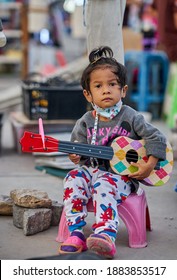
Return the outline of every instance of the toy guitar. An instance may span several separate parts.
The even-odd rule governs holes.
[[[34,152],[41,152],[45,153],[56,152],[72,153],[84,156],[98,158],[108,160],[110,161],[110,165],[113,171],[118,174],[123,175],[127,175],[136,172],[138,168],[131,165],[130,162],[147,162],[148,158],[146,154],[145,141],[143,140],[134,140],[127,137],[122,136],[115,138],[110,146],[102,146],[92,145],[75,142],[64,141],[60,141],[49,136],[42,137],[43,135],[25,131],[23,136],[20,141],[22,147],[22,151],[31,153]],[[160,186],[166,183],[169,179],[172,172],[173,164],[173,154],[172,149],[169,143],[167,143],[166,154],[166,160],[159,162],[151,173],[148,178],[142,180],[141,183],[150,186]]]

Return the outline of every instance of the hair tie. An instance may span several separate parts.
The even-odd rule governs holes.
[[[97,63],[96,62],[102,58],[103,57],[100,57],[96,58],[93,62],[92,60],[91,64]]]

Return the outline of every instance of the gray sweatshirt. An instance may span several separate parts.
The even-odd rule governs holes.
[[[123,105],[118,115],[108,122],[99,121],[98,124],[96,139],[96,145],[109,145],[113,139],[119,136],[126,136],[132,139],[137,140],[144,139],[146,144],[146,150],[147,156],[153,155],[161,160],[165,160],[166,156],[166,138],[159,130],[149,123],[146,122],[143,115],[126,105]],[[86,143],[91,144],[92,135],[95,119],[93,111],[89,111],[84,114],[76,123],[71,135],[71,141],[77,141],[81,143]]]

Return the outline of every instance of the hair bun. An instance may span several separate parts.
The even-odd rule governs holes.
[[[98,48],[96,48],[93,50],[91,52],[89,56],[89,59],[90,63],[95,63],[95,62],[103,57],[106,58],[113,58],[113,52],[111,48],[107,46],[102,46]]]

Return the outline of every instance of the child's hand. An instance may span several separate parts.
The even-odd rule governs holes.
[[[142,180],[148,177],[153,170],[156,165],[158,161],[158,159],[152,156],[150,156],[147,163],[143,162],[144,163],[137,163],[131,162],[131,165],[137,167],[138,167],[138,171],[133,173],[129,175],[129,178],[134,178],[138,180]]]
[[[69,154],[69,158],[74,164],[78,164],[80,161],[81,156],[74,154]]]

